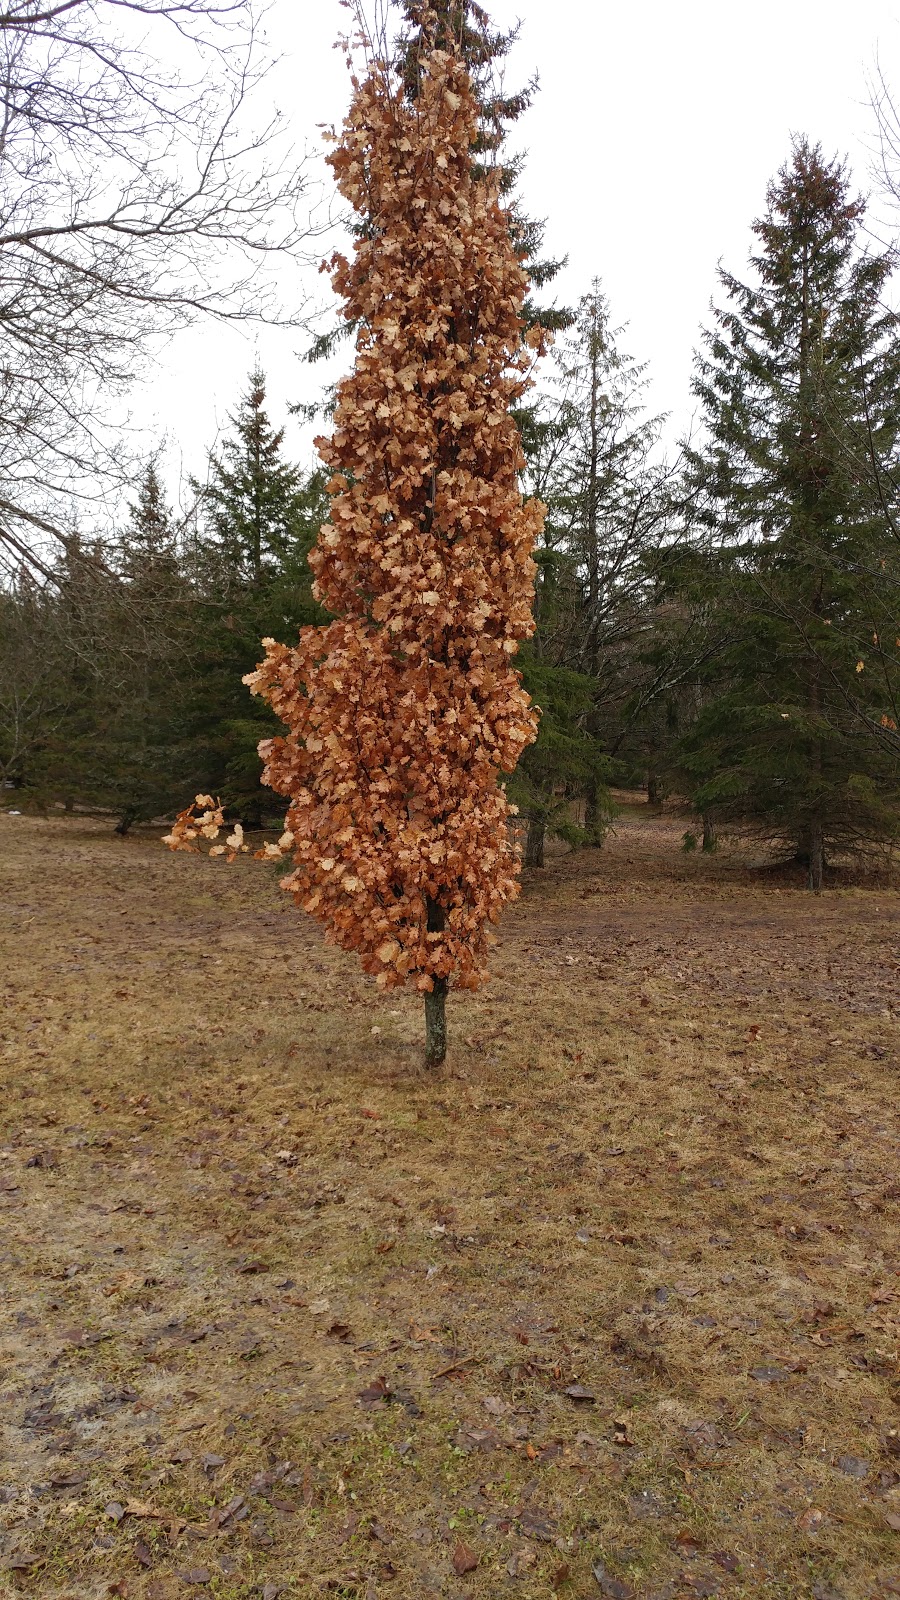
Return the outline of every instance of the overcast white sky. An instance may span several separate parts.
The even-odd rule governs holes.
[[[561,299],[574,300],[597,274],[610,300],[614,322],[629,324],[624,347],[648,365],[650,406],[670,414],[672,438],[689,424],[691,359],[711,299],[718,260],[741,273],[750,247],[749,224],[762,210],[767,182],[788,155],[792,133],[804,133],[848,159],[860,188],[869,190],[874,128],[867,88],[878,58],[900,97],[900,5],[878,0],[756,0],[752,7],[715,0],[642,0],[601,5],[592,0],[495,0],[490,11],[499,23],[523,22],[509,77],[516,84],[537,69],[542,88],[515,141],[529,151],[522,188],[529,213],[547,217],[547,248],[570,259],[557,287]],[[300,336],[267,330],[251,335],[208,327],[180,335],[164,353],[162,368],[135,401],[135,418],[168,434],[167,474],[174,489],[179,470],[201,470],[204,452],[236,400],[257,347],[268,373],[272,419],[282,420],[288,401],[313,399],[324,374],[299,362]],[[273,98],[292,121],[298,146],[317,144],[317,124],[341,121],[350,90],[342,54],[331,47],[348,20],[337,0],[274,0],[268,33],[285,58],[270,86]],[[291,427],[291,448],[308,460],[310,436]],[[309,273],[309,289],[321,297],[325,281]]]

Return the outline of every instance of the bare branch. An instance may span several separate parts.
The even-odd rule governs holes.
[[[310,237],[308,184],[276,118],[254,119],[256,95],[270,64],[259,46],[256,0],[8,0],[0,13],[0,495],[5,503],[4,526],[57,533],[59,499],[115,480],[117,456],[110,421],[154,340],[201,316],[303,324],[305,307],[280,305],[268,261],[299,256]]]

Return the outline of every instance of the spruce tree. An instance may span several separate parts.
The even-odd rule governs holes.
[[[262,702],[248,696],[240,681],[258,659],[260,638],[318,621],[323,613],[313,598],[308,556],[327,510],[322,469],[306,474],[284,454],[284,429],[272,426],[266,408],[265,375],[256,366],[237,410],[231,417],[232,432],[210,456],[207,484],[194,486],[199,496],[203,527],[198,547],[198,583],[202,601],[198,615],[201,683],[195,702],[195,734],[203,752],[203,787],[222,795],[245,820],[257,826],[263,819],[264,795],[260,785],[259,741],[278,730],[278,722]]]
[[[186,786],[200,778],[185,711],[193,682],[194,595],[182,569],[174,528],[154,459],[144,470],[117,539],[94,552],[75,540],[54,573],[52,620],[64,662],[58,693],[65,712],[55,719],[34,765],[34,787],[43,800],[61,799],[112,814],[117,832],[125,836],[134,824],[169,812]]]
[[[165,499],[155,460],[148,462],[119,540],[117,565],[122,579],[109,594],[112,605],[110,655],[115,678],[99,734],[94,790],[99,799],[118,813],[116,831],[124,835],[133,824],[170,811],[179,791],[197,775],[185,717],[193,680],[193,594],[182,569],[174,521]]]
[[[611,327],[608,304],[596,280],[579,302],[572,327],[553,352],[553,376],[539,406],[521,416],[529,487],[547,506],[542,542],[536,554],[539,569],[535,613],[538,630],[523,652],[524,681],[543,712],[537,742],[523,757],[516,779],[516,795],[530,821],[526,858],[536,865],[542,853],[545,826],[572,843],[601,844],[613,811],[608,790],[613,755],[625,733],[633,687],[630,669],[637,641],[643,638],[653,570],[666,523],[665,466],[652,458],[661,419],[647,416],[643,403],[644,369],[619,348],[620,331]],[[573,821],[572,801],[584,801],[584,827]]]
[[[249,386],[236,412],[229,417],[233,432],[217,451],[210,451],[208,481],[201,489],[208,532],[217,543],[233,577],[248,587],[260,588],[271,577],[300,564],[308,552],[305,489],[301,471],[284,457],[284,429],[274,429],[265,408],[265,375],[257,364],[250,375]]]
[[[173,568],[177,565],[176,539],[170,510],[165,501],[164,490],[159,476],[156,459],[151,458],[139,483],[136,501],[129,509],[126,533],[122,543],[122,566],[127,576],[139,576],[142,570]]]
[[[39,801],[46,797],[45,776],[48,746],[55,740],[59,727],[66,722],[70,709],[72,673],[64,633],[60,625],[60,599],[53,571],[49,580],[42,581],[24,566],[0,590],[0,790],[20,790]],[[6,796],[9,804],[19,804],[19,797]]]
[[[750,822],[805,860],[810,888],[819,890],[828,853],[888,838],[897,830],[898,764],[889,740],[896,707],[900,654],[894,646],[898,587],[897,492],[892,469],[900,439],[900,348],[895,317],[883,305],[892,258],[865,249],[863,201],[852,196],[847,172],[802,139],[768,191],[765,215],[756,223],[751,282],[720,273],[726,298],[698,361],[695,390],[701,404],[705,439],[688,457],[697,522],[706,528],[707,556],[724,643],[706,674],[705,707],[680,753],[695,782],[694,804],[727,819]]]

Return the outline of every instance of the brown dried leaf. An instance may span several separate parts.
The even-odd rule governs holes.
[[[459,1540],[453,1552],[452,1561],[453,1569],[457,1576],[462,1576],[478,1568],[480,1558],[476,1552],[462,1540]]]

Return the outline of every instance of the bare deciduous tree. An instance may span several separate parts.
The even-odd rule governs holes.
[[[284,144],[279,116],[253,127],[253,95],[270,64],[259,44],[254,0],[0,0],[0,543],[16,554],[64,528],[60,500],[96,493],[98,483],[116,475],[122,448],[106,428],[111,402],[118,402],[153,340],[205,312],[224,318],[279,315],[265,261],[276,251],[295,255],[308,233],[303,175]]]

